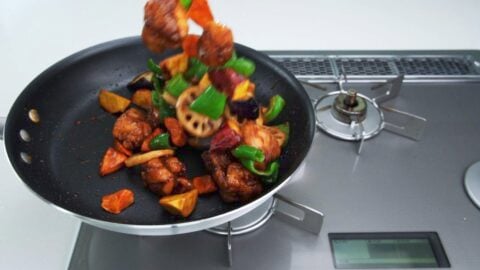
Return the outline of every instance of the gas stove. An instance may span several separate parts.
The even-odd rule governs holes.
[[[453,269],[476,269],[480,263],[478,252],[480,248],[480,165],[474,165],[480,158],[480,145],[478,141],[480,130],[480,108],[477,104],[480,99],[480,52],[473,51],[371,52],[270,51],[266,53],[289,69],[304,85],[315,107],[318,129],[310,153],[290,182],[276,197],[241,219],[211,230],[181,235],[152,237],[127,235],[106,231],[84,224],[80,228],[69,269],[252,269],[262,269],[421,268],[449,267]],[[314,220],[313,224],[305,224],[302,220]]]

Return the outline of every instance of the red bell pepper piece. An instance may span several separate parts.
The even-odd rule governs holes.
[[[205,176],[201,176],[193,178],[192,183],[193,187],[198,190],[199,195],[204,194],[215,192],[217,189],[217,187],[215,183],[210,175],[203,175]]]
[[[207,0],[193,0],[191,5],[187,13],[187,17],[190,18],[199,25],[203,28],[209,23],[213,21],[214,19]]]
[[[210,146],[210,151],[226,151],[232,149],[238,145],[241,141],[241,138],[239,134],[238,134],[232,129],[228,126],[226,126],[223,128],[213,136]]]
[[[119,214],[121,212],[126,208],[132,204],[133,204],[134,200],[134,194],[131,190],[127,189],[122,189],[114,193],[103,196],[101,205],[104,210],[111,213],[115,214]]]
[[[184,53],[188,55],[188,57],[196,57],[198,53],[198,41],[200,37],[197,35],[189,35],[185,37],[182,43],[182,48],[184,52]]]

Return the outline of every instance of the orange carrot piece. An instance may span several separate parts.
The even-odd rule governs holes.
[[[131,190],[127,189],[122,189],[118,191],[104,196],[103,195],[102,200],[101,207],[106,211],[114,214],[118,214],[128,207],[132,204],[134,203],[134,194]]]
[[[115,140],[113,146],[113,148],[119,152],[124,154],[128,157],[132,155],[132,151],[131,151],[123,146],[118,140]]]
[[[210,22],[214,20],[212,13],[207,0],[193,0],[191,5],[187,13],[187,17],[192,19],[192,20],[203,28],[204,27]]]
[[[205,175],[203,176],[195,177],[192,181],[192,183],[193,187],[197,190],[200,195],[214,192],[218,189],[215,183],[210,175]]]
[[[188,57],[196,57],[198,52],[198,41],[200,37],[201,36],[195,35],[189,35],[185,37],[182,43],[182,48],[184,52],[184,53],[188,55]]]
[[[164,119],[164,124],[170,134],[172,143],[176,146],[180,147],[184,146],[187,142],[187,136],[178,120],[172,117],[168,117]]]
[[[111,147],[109,147],[105,153],[102,160],[100,164],[100,170],[99,172],[101,176],[104,176],[111,173],[115,172],[124,166],[124,162],[127,158],[127,156]]]
[[[150,135],[146,137],[141,146],[141,151],[143,152],[147,152],[151,151],[150,146],[150,141],[155,137],[163,132],[160,128],[156,128]]]

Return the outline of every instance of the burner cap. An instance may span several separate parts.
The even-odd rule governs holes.
[[[334,117],[338,120],[342,122],[350,125],[353,119],[358,122],[365,120],[367,108],[366,106],[365,99],[360,96],[358,96],[356,90],[349,90],[345,93],[340,93],[335,99],[332,112]]]
[[[362,139],[361,129],[363,125],[363,139],[368,139],[378,134],[384,128],[384,119],[383,114],[376,103],[366,96],[357,93],[353,90],[346,91],[338,91],[332,92],[318,99],[315,105],[315,109],[317,126],[327,133],[333,136],[344,140],[357,141]]]
[[[465,182],[464,182],[467,193],[475,205],[480,208],[480,160],[469,167],[466,172],[465,177]]]

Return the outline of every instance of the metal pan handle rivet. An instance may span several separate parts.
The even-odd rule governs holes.
[[[32,162],[32,157],[28,154],[24,152],[21,152],[20,155],[20,159],[21,157],[22,161],[28,164],[31,164]]]
[[[40,117],[38,111],[35,109],[31,109],[28,113],[29,118],[32,122],[37,123],[41,122],[40,121]]]
[[[30,142],[31,141],[31,137],[29,133],[26,130],[22,129],[21,129],[19,133],[21,139],[26,142]]]

